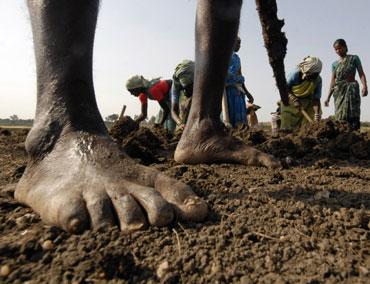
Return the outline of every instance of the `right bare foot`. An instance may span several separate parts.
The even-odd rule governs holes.
[[[262,152],[252,147],[247,146],[244,142],[228,134],[221,122],[222,121],[213,121],[210,119],[204,119],[201,121],[193,121],[187,125],[175,152],[175,160],[179,162],[192,164],[222,162],[236,163],[253,166],[264,166],[270,168],[276,168],[281,167],[280,162],[270,155]]]
[[[50,152],[31,157],[25,172],[18,185],[15,194],[17,200],[32,207],[41,217],[45,223],[61,227],[70,232],[77,233],[89,228],[96,228],[118,224],[123,232],[129,232],[143,228],[147,223],[157,226],[163,226],[169,224],[176,216],[181,219],[191,221],[201,221],[207,216],[207,206],[205,202],[194,194],[188,185],[168,177],[153,169],[137,164],[127,157],[107,135],[94,135],[84,132],[71,132],[60,137]]]

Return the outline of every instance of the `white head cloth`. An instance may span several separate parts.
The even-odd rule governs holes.
[[[317,57],[308,56],[303,59],[303,60],[298,66],[303,74],[303,80],[308,74],[320,73],[322,69],[322,64],[321,60]]]

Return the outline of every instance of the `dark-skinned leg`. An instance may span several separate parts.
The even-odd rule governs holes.
[[[109,137],[97,107],[95,99],[92,76],[92,59],[94,35],[99,5],[98,0],[28,0],[37,65],[37,83],[38,93],[35,123],[27,138],[26,147],[29,154],[29,161],[26,170],[17,187],[15,196],[19,201],[32,207],[46,223],[58,226],[72,232],[79,232],[90,227],[96,228],[118,224],[124,232],[128,232],[142,228],[147,224],[162,226],[172,221],[176,214],[180,219],[196,221],[204,219],[207,213],[207,205],[195,195],[187,185],[166,176],[155,170],[138,165],[125,155]]]
[[[247,165],[262,165],[268,167],[277,167],[281,165],[271,156],[246,145],[241,141],[228,135],[220,119],[222,96],[225,78],[238,30],[242,0],[198,0],[196,23],[196,57],[194,90],[191,111],[185,128],[175,153],[175,161],[194,164],[199,163],[226,162],[239,163]]]

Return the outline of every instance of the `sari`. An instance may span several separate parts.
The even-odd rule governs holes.
[[[358,129],[360,125],[360,107],[361,103],[359,86],[358,82],[354,78],[356,73],[356,69],[362,68],[360,58],[356,55],[348,55],[341,61],[337,61],[333,63],[332,68],[333,73],[335,73],[335,83],[332,95],[333,95],[334,99],[335,109],[335,120],[345,121],[349,122],[354,129]]]
[[[289,74],[287,82],[288,87],[290,92],[296,96],[299,101],[301,105],[301,110],[302,108],[313,121],[314,118],[313,99],[320,100],[321,96],[322,86],[322,80],[320,76],[314,81],[304,80],[300,77],[300,72],[298,68]],[[285,106],[281,101],[280,108],[281,112],[280,116],[281,120],[281,129],[288,130],[294,130],[299,128],[304,125],[308,124],[309,122],[302,112],[292,105]]]
[[[245,94],[242,89],[242,85],[244,82],[244,77],[241,73],[241,64],[239,56],[233,52],[227,75],[226,82],[226,89],[225,87],[228,108],[229,118],[231,125],[235,127],[240,124],[247,124],[247,111],[245,99]]]

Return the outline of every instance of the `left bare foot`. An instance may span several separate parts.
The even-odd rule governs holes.
[[[60,137],[51,151],[46,152],[39,149],[32,154],[26,170],[17,187],[15,194],[17,200],[33,208],[47,224],[54,225],[73,233],[78,233],[89,228],[97,228],[115,224],[120,226],[121,230],[128,233],[143,228],[147,223],[157,226],[163,226],[169,224],[176,215],[181,220],[196,221],[203,220],[207,214],[207,206],[205,202],[194,194],[189,186],[165,175],[154,169],[142,166],[136,163],[124,154],[108,136],[73,131]],[[32,134],[28,140],[28,145],[33,145]],[[33,149],[38,147],[35,143]]]
[[[225,162],[242,164],[252,166],[264,166],[270,168],[276,168],[281,167],[280,162],[270,155],[262,152],[252,147],[247,146],[244,142],[228,134],[224,129],[224,127],[221,122],[216,122],[209,119],[205,119],[194,123],[188,123],[175,152],[175,160],[178,162],[193,164],[202,163]]]

